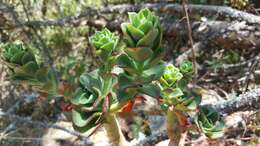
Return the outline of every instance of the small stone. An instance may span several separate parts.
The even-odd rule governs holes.
[[[225,33],[227,31],[225,29],[221,29],[220,31],[221,33]]]
[[[198,29],[199,32],[203,32],[203,31],[207,30],[207,26],[205,25],[201,25]]]
[[[255,34],[255,36],[260,37],[260,31],[256,31]]]
[[[254,31],[256,27],[254,26],[248,26],[247,29],[251,31]]]
[[[241,31],[238,33],[244,36],[247,37],[249,36],[249,31]]]

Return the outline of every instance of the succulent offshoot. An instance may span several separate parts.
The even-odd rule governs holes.
[[[153,14],[149,9],[143,9],[137,13],[135,12],[130,12],[128,13],[129,19],[130,22],[122,23],[121,26],[122,31],[124,34],[125,39],[127,44],[127,48],[125,50],[126,53],[132,58],[137,61],[143,62],[144,61],[150,58],[150,62],[155,61],[154,65],[155,64],[160,60],[164,53],[164,49],[160,48],[162,37],[162,32],[158,17]]]
[[[37,64],[34,54],[28,49],[26,48],[25,47],[22,43],[17,41],[18,42],[3,44],[5,45],[1,45],[1,47],[3,50],[3,60],[10,64],[8,64],[10,68],[14,68],[14,66],[22,66],[30,62],[34,62],[32,63]]]
[[[224,134],[224,129],[225,125],[223,120],[222,118],[216,110],[210,107],[202,107],[201,106],[200,111],[196,117],[195,118],[195,122],[197,125],[205,135],[212,139],[216,139],[222,137]]]
[[[183,76],[179,69],[173,65],[172,64],[168,64],[165,69],[164,73],[160,79],[160,84],[161,82],[162,86],[168,88],[173,86],[177,81],[181,80]]]
[[[179,66],[181,73],[186,74],[192,74],[193,72],[193,66],[192,62],[188,61],[184,61],[180,64],[180,68]]]
[[[130,22],[126,23],[123,23],[121,26],[123,32],[126,38],[128,46],[131,47],[146,47],[154,49],[157,49],[161,42],[162,35],[161,26],[160,28],[159,18],[152,13],[149,9],[143,9],[137,13],[133,12],[129,12],[128,14]]]
[[[119,37],[106,28],[102,29],[104,30],[98,31],[94,34],[94,35],[90,37],[90,42],[95,49],[96,49],[96,53],[102,60],[106,61],[106,60],[116,48],[119,41]]]
[[[53,72],[48,68],[37,62],[35,56],[32,51],[28,48],[22,43],[17,41],[18,42],[3,44],[5,45],[1,45],[1,49],[3,49],[3,57],[2,57],[4,61],[10,69],[12,71],[11,78],[12,79],[21,83],[26,83],[30,85],[31,85],[43,95],[46,96],[54,96],[58,95],[58,87],[54,72]]]
[[[180,66],[179,68],[171,64],[167,65],[164,72],[159,81],[159,84],[161,88],[161,94],[162,100],[161,107],[165,110],[167,110],[170,106],[174,106],[175,110],[184,111],[189,111],[196,110],[201,101],[200,97],[191,94],[187,88],[188,81],[187,78],[189,78],[192,74],[192,63],[188,61],[184,61]]]

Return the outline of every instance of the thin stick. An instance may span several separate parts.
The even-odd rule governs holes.
[[[187,23],[188,32],[188,36],[190,41],[192,53],[192,58],[194,73],[194,78],[193,82],[196,83],[197,73],[196,58],[194,48],[194,42],[192,36],[192,31],[191,27],[190,22],[188,11],[187,0],[182,0],[183,9],[184,9],[186,17]]]

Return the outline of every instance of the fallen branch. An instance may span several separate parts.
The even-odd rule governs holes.
[[[118,14],[126,13],[130,11],[137,11],[143,8],[149,8],[160,13],[168,13],[174,15],[182,15],[184,11],[182,5],[169,3],[144,3],[146,4],[141,4],[135,5],[131,4],[111,5],[106,6],[98,9],[88,8],[85,10],[74,16],[71,16],[56,20],[52,21],[46,20],[48,21],[34,21],[35,23],[36,24],[44,26],[48,25],[49,26],[57,25],[59,26],[64,25],[72,20],[80,19],[80,18],[88,16],[92,16],[91,19],[99,13],[107,14],[108,13],[120,13]],[[194,5],[190,4],[188,6],[190,13],[191,16],[206,16],[210,17],[213,16],[218,19],[223,20],[227,18],[232,18],[230,19],[244,21],[251,24],[260,24],[260,16],[258,16],[225,6],[203,5]],[[14,7],[10,5],[2,3],[0,3],[0,12],[8,12],[13,11]],[[27,22],[27,25],[35,24],[33,22]]]
[[[203,105],[206,106],[211,106],[215,108],[218,111],[224,114],[229,114],[227,115],[240,111],[244,111],[255,110],[260,109],[260,90],[258,89],[259,90],[254,90],[246,92],[247,93],[242,94],[237,97],[233,99],[227,100],[229,101],[220,102],[216,104],[212,105],[213,104],[207,105]]]
[[[228,115],[236,112],[243,111],[256,110],[260,109],[260,89],[256,89],[254,90],[248,91],[240,95],[239,96],[226,101],[220,102],[213,104],[204,104],[201,106],[210,106],[214,108],[221,113],[225,115]],[[138,112],[142,111],[142,113],[147,113],[152,111],[155,113],[163,113],[162,109],[161,111],[159,104],[158,106],[154,105],[154,106],[147,108],[138,108]]]
[[[256,31],[256,30],[260,29],[260,25],[259,27],[245,24],[244,22],[236,22],[214,21],[206,21],[202,22],[200,21],[196,21],[192,23],[193,34],[192,34],[195,41],[199,41],[204,43],[202,44],[205,45],[212,44],[213,45],[231,49],[232,48],[242,49],[249,48],[247,49],[254,48],[259,48],[260,46],[260,35],[260,31]],[[187,32],[186,26],[182,23],[184,22],[174,23],[170,23],[164,22],[163,25],[165,32],[168,36],[185,38],[186,30]]]
[[[211,44],[222,47],[231,49],[233,48],[242,49],[249,48],[247,49],[254,48],[260,48],[260,26],[249,25],[244,22],[236,22],[214,21],[196,21],[191,23],[193,33],[192,36],[194,39],[194,41],[198,41],[203,42],[204,46]],[[170,22],[169,20],[163,19],[162,22],[162,27],[164,31],[165,38],[170,39],[179,37],[187,40],[187,26],[182,22],[175,22],[177,21]],[[122,21],[118,20],[107,22],[103,20],[93,20],[91,21],[86,21],[87,25],[98,28],[106,27],[112,30],[120,30],[120,25]],[[65,20],[62,19],[58,21],[45,21],[44,23],[33,21],[35,22],[26,23],[27,26],[34,25],[43,26],[47,26],[50,24],[57,25],[59,26],[65,23]],[[71,21],[74,19],[69,19],[66,21]]]
[[[248,13],[234,9],[230,7],[224,6],[204,5],[188,5],[191,16],[199,16],[197,15],[204,16],[218,16],[217,18],[222,20],[228,18],[244,21],[251,24],[260,24],[260,16],[258,16]],[[182,14],[183,13],[183,9],[182,5],[177,4],[163,3],[145,3],[147,4],[130,5],[132,4],[113,5],[109,5],[100,9],[100,12],[105,13],[123,13],[131,11],[137,11],[143,8],[149,8],[160,13],[168,13],[174,15]]]

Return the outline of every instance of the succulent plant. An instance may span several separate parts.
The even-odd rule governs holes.
[[[188,82],[187,81],[187,76],[191,76],[192,72],[192,68],[190,69],[192,66],[192,63],[190,67],[190,63],[191,62],[185,61],[179,66],[181,67],[178,68],[171,64],[167,65],[165,70],[159,81],[159,84],[161,88],[161,92],[162,102],[161,107],[165,110],[167,110],[169,106],[174,106],[176,110],[183,111],[196,110],[201,101],[201,98],[190,93],[189,90],[186,90]]]
[[[158,17],[152,14],[152,12],[148,9],[142,9],[139,13],[131,12],[128,13],[130,23],[123,23],[122,26],[122,30],[125,35],[126,35],[127,43],[129,47],[139,47],[158,48],[161,42],[162,33]]]
[[[195,118],[195,122],[198,128],[201,129],[202,132],[206,134],[205,135],[212,139],[214,139],[222,137],[224,134],[224,129],[225,125],[223,120],[219,114],[216,110],[210,107],[202,107],[201,106],[200,111],[196,117]]]
[[[172,64],[168,64],[170,65],[167,65],[163,74],[161,78],[160,79],[160,83],[161,83],[163,87],[168,87],[166,88],[173,86],[177,81],[181,80],[183,76],[179,69],[173,65]]]
[[[54,73],[48,68],[41,65],[36,61],[35,56],[31,50],[27,48],[20,42],[16,42],[12,43],[8,43],[1,46],[3,50],[3,59],[12,72],[11,77],[12,79],[23,83],[27,83],[34,86],[38,91],[44,95],[52,96],[57,95],[57,84]]]
[[[126,53],[134,59],[134,60],[143,62],[149,58],[151,59],[149,60],[160,60],[163,55],[164,51],[160,46],[162,37],[162,32],[158,17],[153,14],[149,9],[144,9],[137,13],[133,12],[129,12],[128,14],[130,22],[126,23],[122,23],[121,27],[126,39],[127,47],[125,50]]]
[[[119,75],[119,88],[118,92],[119,96],[123,99],[131,99],[139,91],[148,92],[152,93],[146,87],[151,87],[157,89],[156,85],[151,85],[150,83],[160,78],[164,71],[165,65],[161,60],[164,54],[164,50],[160,46],[162,35],[161,27],[159,23],[159,18],[152,13],[149,9],[143,9],[137,13],[133,12],[128,13],[130,21],[121,25],[122,30],[125,36],[126,46],[123,50],[123,54],[118,57],[118,65],[125,71]]]
[[[73,62],[63,69],[66,73],[64,84],[57,83],[56,73],[36,60],[32,51],[21,43],[8,43],[0,47],[3,48],[3,59],[12,72],[11,78],[17,81],[24,82],[36,88],[39,92],[50,96],[54,96],[61,93],[65,100],[64,111],[71,111],[72,120],[74,128],[81,132],[87,132],[91,129],[103,124],[107,132],[107,135],[114,145],[128,145],[125,140],[116,119],[117,112],[130,112],[134,105],[135,100],[143,94],[159,99],[162,109],[167,112],[167,133],[170,139],[170,144],[178,145],[181,133],[185,131],[190,123],[188,120],[188,112],[193,111],[197,112],[200,109],[195,118],[196,125],[209,137],[214,139],[222,136],[224,124],[220,116],[214,109],[205,107],[199,107],[202,97],[194,95],[188,87],[188,83],[192,80],[193,68],[192,63],[188,61],[182,62],[178,68],[171,64],[167,65],[162,59],[165,50],[161,46],[162,32],[158,17],[153,14],[149,9],[143,9],[137,13],[133,12],[128,13],[130,22],[123,23],[121,27],[125,37],[126,44],[123,49],[118,52],[117,45],[120,38],[106,28],[97,32],[89,39],[91,44],[96,50],[96,54],[100,60],[98,69],[88,73],[84,73],[84,66],[77,66],[73,68],[76,64]],[[75,71],[72,75],[68,74],[71,70]]]
[[[31,51],[27,50],[26,49],[21,42],[16,42],[12,44],[12,43],[5,44],[0,47],[4,49],[3,52],[3,58],[6,63],[8,63],[9,67],[13,69],[14,68],[18,66],[21,66],[26,64],[30,62],[31,62],[37,65],[37,63],[34,55]]]
[[[167,110],[169,106],[174,106],[175,110],[184,111],[184,112],[189,111],[196,110],[199,105],[201,101],[201,100],[200,96],[190,95],[189,95],[183,91],[179,88],[168,88],[161,91],[161,98],[162,96],[161,103],[162,101],[161,106],[163,110]]]
[[[180,64],[180,68],[179,66],[181,73],[185,74],[188,74],[193,73],[193,66],[192,62],[188,61],[184,61]]]
[[[96,48],[96,52],[99,57],[104,60],[104,56],[106,58],[111,55],[112,51],[114,51],[117,46],[119,39],[119,37],[115,35],[116,34],[110,32],[109,30],[105,28],[101,31],[97,31],[94,35],[90,37],[90,41],[93,47]]]
[[[84,75],[81,75],[80,80],[80,86],[75,93],[75,95],[71,98],[71,102],[75,107],[72,112],[72,118],[74,125],[74,127],[81,131],[86,131],[96,126],[97,119],[99,119],[103,112],[108,112],[111,104],[113,103],[114,94],[113,87],[116,82],[115,78],[112,77],[107,79],[103,79],[100,75],[99,77],[97,70],[94,71]],[[109,95],[108,103],[107,104],[105,100]],[[104,111],[104,108],[108,109],[106,110],[108,111]]]

